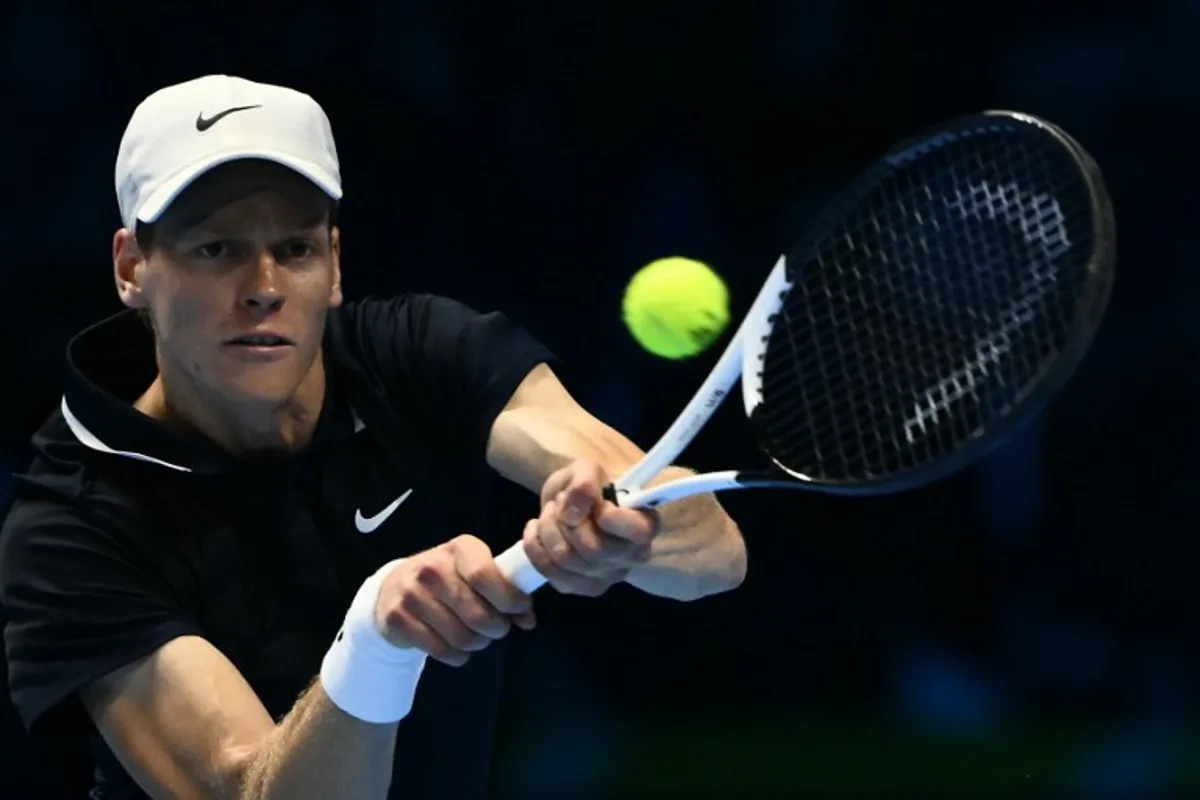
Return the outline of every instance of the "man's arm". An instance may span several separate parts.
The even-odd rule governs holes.
[[[589,413],[572,398],[548,366],[536,366],[519,386],[492,426],[487,451],[488,462],[500,475],[541,495],[543,505],[557,498],[547,495],[550,477],[578,462],[595,462],[606,477],[618,477],[641,458],[644,452],[624,436]],[[690,599],[734,588],[744,580],[746,565],[745,547],[739,529],[712,494],[688,498],[659,507],[659,531],[652,539],[648,559],[629,568],[625,581],[651,594],[679,599]],[[651,481],[652,485],[690,472],[679,467],[671,467]]]
[[[366,722],[342,710],[347,695],[368,708],[372,719],[392,708],[390,719],[399,720],[408,709],[397,712],[395,697],[411,699],[420,670],[390,669],[401,652],[410,662],[426,654],[450,666],[464,665],[472,655],[508,633],[513,623],[528,630],[535,625],[530,600],[504,580],[487,545],[475,537],[462,536],[437,547],[386,566],[364,583],[331,650],[339,670],[325,670],[277,725],[236,667],[208,642],[197,636],[177,637],[150,655],[115,671],[81,689],[80,698],[97,728],[125,768],[146,792],[155,798],[229,798],[236,800],[331,798],[350,800],[388,797],[398,722]],[[387,652],[387,663],[373,663],[373,653]]]
[[[237,669],[213,646],[200,637],[188,636],[174,639],[153,654],[105,676],[79,693],[98,730],[143,791],[157,798],[222,798],[309,797],[378,798],[387,796],[397,724],[370,724],[353,718],[335,706],[316,682],[277,726]]]

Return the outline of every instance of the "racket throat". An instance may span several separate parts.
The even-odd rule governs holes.
[[[743,489],[766,488],[803,488],[800,482],[780,472],[760,471],[728,470],[701,474],[678,479],[656,486],[639,490],[622,490],[612,486],[605,488],[605,497],[621,507],[640,508],[655,508],[661,505],[695,495]]]

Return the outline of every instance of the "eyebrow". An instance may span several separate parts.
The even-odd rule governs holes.
[[[213,229],[205,226],[210,215],[205,213],[198,213],[168,222],[169,228],[176,230],[175,239],[197,230],[208,233],[220,233]],[[324,208],[306,217],[296,226],[296,230],[309,230],[324,224],[329,210]]]

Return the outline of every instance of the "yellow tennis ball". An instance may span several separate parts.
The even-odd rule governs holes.
[[[684,359],[698,355],[713,343],[728,325],[730,316],[728,289],[721,277],[708,265],[695,260],[676,256],[653,261],[634,274],[626,289],[622,303],[623,319],[633,338],[644,348],[653,354],[667,359]]]

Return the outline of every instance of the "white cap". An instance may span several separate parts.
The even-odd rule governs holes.
[[[295,90],[223,75],[210,75],[157,90],[136,108],[123,135],[116,164],[115,183],[123,226],[133,229],[137,221],[153,222],[193,180],[222,163],[245,158],[259,158],[276,162],[304,175],[336,201],[342,194],[339,163],[329,120],[314,98]]]

